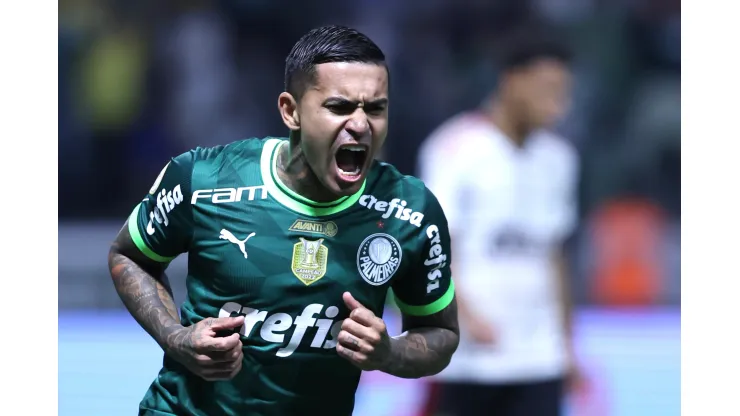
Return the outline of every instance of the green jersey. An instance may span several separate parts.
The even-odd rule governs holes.
[[[205,382],[165,354],[163,367],[140,404],[143,414],[214,415],[351,415],[361,371],[336,353],[337,336],[349,312],[341,298],[345,290],[378,316],[382,316],[388,289],[392,290],[399,308],[407,315],[428,315],[440,311],[452,301],[454,290],[450,275],[450,243],[445,216],[435,197],[419,179],[401,175],[392,165],[374,162],[359,192],[330,203],[313,202],[291,191],[280,180],[275,169],[279,147],[288,143],[283,138],[247,139],[215,148],[198,148],[172,159],[160,174],[146,198],[135,208],[129,219],[129,231],[138,248],[151,259],[167,263],[183,252],[188,254],[187,297],[181,308],[181,321],[186,327],[206,318],[245,315],[245,323],[240,330],[244,356],[242,371],[230,381]]]

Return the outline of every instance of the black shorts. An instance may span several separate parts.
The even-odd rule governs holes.
[[[558,416],[562,415],[564,388],[564,383],[561,378],[542,381],[500,384],[448,383],[434,383],[430,391],[427,416]]]

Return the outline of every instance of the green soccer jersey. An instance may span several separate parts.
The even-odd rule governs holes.
[[[387,292],[391,288],[400,309],[408,315],[428,315],[440,311],[452,301],[454,289],[450,274],[450,244],[446,219],[435,197],[419,179],[402,175],[391,165],[374,162],[359,193],[328,203],[316,203],[292,192],[279,179],[275,168],[279,147],[288,143],[283,138],[249,139],[213,148],[198,148],[170,160],[145,198],[134,210],[129,220],[129,231],[138,248],[151,259],[167,263],[183,252],[188,254],[187,298],[181,308],[182,325],[191,325],[207,317],[245,315],[245,324],[240,330],[245,362],[239,374],[230,381],[208,382],[196,376],[165,354],[163,368],[139,405],[145,414],[214,415],[351,415],[361,371],[337,354],[335,348],[342,320],[349,315],[341,296],[346,290],[378,316],[382,316]]]

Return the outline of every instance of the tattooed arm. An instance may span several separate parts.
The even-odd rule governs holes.
[[[115,288],[126,307],[139,324],[146,330],[166,352],[174,342],[173,335],[182,328],[168,279],[165,273],[166,263],[155,262],[144,256],[134,243],[129,232],[128,221],[121,230],[110,248],[108,259],[109,267]]]
[[[170,261],[189,250],[193,231],[192,209],[189,203],[191,196],[191,176],[196,153],[191,151],[171,159],[165,166],[142,202],[136,206],[112,245],[108,258],[110,271],[114,285],[125,306],[136,320],[155,340],[169,357],[183,365],[193,373],[207,380],[231,379],[239,370],[243,359],[240,336],[232,330],[243,325],[243,318],[207,318],[186,327],[181,324],[168,280],[164,272]],[[220,337],[216,334],[222,331],[232,335]]]
[[[459,332],[457,316],[457,304],[454,298],[451,303],[441,311],[432,315],[422,316],[403,315],[403,333],[391,339],[391,357],[385,372],[403,378],[418,378],[434,375],[442,371],[449,363],[453,354],[457,349],[459,341]]]
[[[351,293],[345,292],[343,296],[344,303],[350,311],[349,317],[343,320],[340,332],[338,332],[336,349],[338,354],[359,368],[366,371],[379,370],[401,378],[418,378],[437,374],[447,366],[458,345],[457,308],[455,299],[451,295],[446,307],[438,312],[424,316],[403,314],[404,333],[397,337],[389,337],[385,322],[353,297]]]
[[[167,354],[185,366],[192,372],[209,381],[231,379],[241,370],[243,355],[239,333],[234,333],[225,337],[218,337],[218,331],[233,329],[242,326],[244,317],[208,318],[188,327],[182,327],[167,276],[165,274],[166,263],[159,263],[145,257],[136,246],[129,232],[128,222],[122,229],[112,245],[108,258],[110,271],[115,287],[125,306],[140,325],[151,335]]]
[[[420,249],[411,270],[404,276],[397,279],[392,286],[396,302],[402,314],[403,334],[393,338],[388,372],[403,378],[415,378],[433,375],[442,371],[449,363],[459,344],[458,305],[451,269],[452,261],[451,242],[446,218],[437,200],[427,188],[426,193],[425,219],[426,223],[420,230],[418,244]]]

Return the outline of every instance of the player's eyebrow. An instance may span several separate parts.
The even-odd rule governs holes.
[[[328,98],[324,100],[323,105],[326,106],[352,106],[356,107],[360,105],[361,101],[357,100],[351,100],[345,97],[339,96],[328,97]],[[375,107],[387,105],[388,101],[388,98],[380,98],[372,100],[364,101],[363,104],[366,107]]]

